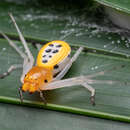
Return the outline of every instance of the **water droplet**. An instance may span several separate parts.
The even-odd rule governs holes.
[[[121,40],[125,40],[125,37],[123,36],[121,36]]]
[[[99,34],[96,36],[99,38],[102,36]]]
[[[111,38],[113,37],[108,37],[109,40],[113,39]]]
[[[128,40],[125,40],[125,43],[128,43]]]
[[[33,23],[29,26],[34,27],[36,25]]]
[[[95,69],[98,69],[98,66],[95,66]]]
[[[110,42],[113,44],[116,42],[114,41]]]
[[[83,33],[78,33],[74,36],[81,36],[82,34]]]
[[[92,67],[91,70],[94,70],[94,67]]]
[[[89,35],[89,38],[92,38],[92,35]]]
[[[106,46],[108,45],[104,45],[104,48],[108,47]]]
[[[33,16],[31,14],[27,14],[26,16],[27,18],[31,18]]]
[[[127,42],[126,44],[125,44],[128,49],[130,46]]]
[[[120,40],[117,40],[118,45],[120,42],[121,44]]]
[[[2,48],[2,51],[5,51],[6,49],[7,48]]]
[[[128,57],[129,59],[130,55],[126,55],[127,59]]]
[[[116,7],[117,10],[122,10],[120,8]]]
[[[92,51],[96,53],[96,50],[94,50]]]

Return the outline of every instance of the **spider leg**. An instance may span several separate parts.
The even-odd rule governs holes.
[[[32,68],[33,64],[31,63],[26,55],[26,54],[23,53],[16,45],[16,43],[15,45],[11,39],[10,40],[8,36],[1,32],[1,33],[6,40],[8,41],[10,46],[14,48],[19,55],[24,59],[23,64],[23,72],[21,76],[21,82],[23,82],[23,78],[24,78],[26,73]]]
[[[39,90],[40,96],[45,105],[47,104],[47,102],[41,90]]]
[[[84,84],[80,84],[91,92],[91,95],[90,100],[92,105],[95,105],[95,89],[86,83],[82,83]]]
[[[59,80],[64,77],[64,76],[68,71],[72,65],[73,62],[76,61],[76,60],[80,54],[83,49],[83,47],[80,47],[73,56],[70,60],[69,62],[65,67],[54,79],[55,80]]]
[[[54,81],[50,83],[49,83],[44,87],[40,89],[43,90],[51,90],[60,88],[73,86],[77,85],[81,85],[87,89],[91,92],[91,98],[90,96],[91,102],[94,106],[95,104],[94,98],[95,96],[95,89],[89,85],[88,86],[87,80],[89,80],[85,77],[87,76],[79,76],[81,77],[76,77],[67,79]]]
[[[15,45],[11,39],[9,39],[9,37],[2,32],[0,32],[4,38],[8,41],[9,45],[14,48],[19,55],[24,59],[28,58],[27,57],[26,54],[25,54],[18,48],[16,44]]]
[[[14,26],[15,26],[17,31],[19,35],[19,37],[25,49],[27,54],[30,61],[30,64],[31,62],[33,66],[34,60],[33,56],[29,49],[27,44],[19,28],[12,14],[10,13],[9,15],[14,24]]]
[[[22,66],[21,64],[17,64],[15,65],[11,65],[7,71],[7,72],[2,73],[4,74],[0,74],[0,79],[4,78],[9,75],[12,71],[23,67]]]
[[[25,75],[32,67],[34,63],[34,59],[31,52],[30,51],[24,38],[17,24],[16,23],[16,22],[13,16],[11,15],[13,14],[9,14],[9,15],[11,18],[14,24],[19,35],[21,41],[26,51],[27,55],[22,52],[9,38],[3,33],[2,34],[5,38],[6,39],[7,39],[9,43],[20,55],[24,60],[23,65],[23,72],[21,77],[21,81],[23,84],[23,80],[25,76]]]
[[[23,102],[23,98],[22,87],[19,88],[20,101]]]

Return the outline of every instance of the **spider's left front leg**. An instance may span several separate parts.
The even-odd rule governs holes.
[[[24,47],[27,54],[28,58],[30,61],[31,65],[33,65],[34,61],[33,55],[32,54],[27,44],[26,40],[25,40],[23,35],[18,26],[15,20],[15,19],[11,13],[9,13],[9,15],[16,29],[22,44],[23,44]]]
[[[42,88],[44,89],[41,88],[41,90],[51,90],[60,88],[73,86],[77,85],[81,85],[87,89],[91,92],[91,98],[90,96],[91,102],[94,106],[95,104],[95,89],[89,85],[88,86],[87,79],[88,81],[90,80],[85,77],[87,76],[80,76],[78,77],[72,78],[61,80],[54,81],[50,83],[46,84],[48,85]]]
[[[34,64],[34,58],[27,44],[26,40],[25,40],[23,35],[18,26],[15,20],[15,19],[12,14],[9,14],[10,17],[17,31],[22,44],[23,44],[25,50],[27,55],[24,59],[23,66],[23,70],[21,78],[21,82],[23,83],[23,80],[28,71],[31,69]]]

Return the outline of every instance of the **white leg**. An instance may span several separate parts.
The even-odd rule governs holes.
[[[22,65],[21,64],[17,64],[15,65],[11,65],[7,71],[8,72],[6,72],[2,74],[0,74],[0,77],[1,79],[6,77],[7,76],[14,70],[22,68]]]
[[[45,86],[42,88],[40,89],[43,90],[51,90],[60,88],[73,86],[76,85],[81,85],[86,88],[91,92],[91,103],[94,105],[95,104],[94,99],[95,93],[95,89],[91,87],[91,86],[87,84],[87,81],[86,76],[81,76],[79,77],[71,78],[63,80],[60,80],[49,83]]]
[[[4,38],[8,41],[9,45],[14,48],[19,55],[24,59],[28,58],[27,57],[26,54],[23,53],[16,45],[16,43],[15,45],[11,39],[9,39],[9,37],[2,32],[0,32]]]
[[[30,61],[26,55],[27,54],[25,54],[14,44],[12,40],[10,40],[8,36],[7,36],[3,33],[2,32],[0,33],[4,36],[2,37],[6,37],[4,38],[8,41],[10,46],[14,48],[19,55],[24,59],[23,64],[23,72],[21,77],[21,81],[22,83],[26,73],[31,69],[33,64],[32,65],[32,61],[31,63]]]
[[[94,104],[95,106],[95,89],[86,83],[81,84],[92,93],[91,94],[90,100],[93,106]]]
[[[65,67],[54,79],[55,80],[59,80],[64,77],[64,76],[68,71],[72,65],[73,62],[76,61],[76,60],[80,54],[83,49],[83,47],[80,47],[73,56],[70,60],[69,62]]]
[[[81,85],[86,88],[91,92],[91,102],[94,106],[95,102],[94,101],[95,93],[95,89],[88,84],[96,84],[94,83],[99,84],[103,84],[101,83],[106,84],[107,84],[111,85],[117,83],[121,84],[121,83],[120,81],[104,80],[96,80],[88,79],[88,76],[78,76],[80,77],[76,77],[67,79],[54,81],[49,83],[45,86],[42,88],[40,89],[43,90],[51,90],[60,88],[73,86],[77,85]],[[124,81],[123,84],[126,84]]]
[[[19,35],[21,41],[26,51],[27,55],[26,57],[26,54],[25,54],[11,41],[6,35],[2,33],[2,34],[5,38],[6,39],[7,39],[9,43],[20,55],[24,60],[23,65],[23,72],[21,77],[21,81],[23,84],[23,80],[25,76],[25,75],[32,67],[34,63],[34,59],[30,51],[24,38],[19,28],[18,27],[14,18],[12,15],[13,14],[9,14],[14,24]]]
[[[34,59],[31,52],[30,51],[26,42],[17,24],[16,23],[16,22],[12,14],[9,14],[9,15],[11,18],[14,24],[19,35],[21,41],[27,53],[29,59],[32,64],[34,63]]]

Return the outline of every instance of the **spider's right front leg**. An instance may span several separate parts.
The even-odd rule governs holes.
[[[73,62],[75,62],[79,56],[83,49],[83,47],[80,47],[73,56],[68,63],[64,68],[54,79],[54,81],[57,80],[59,80],[63,78],[70,68],[72,66]]]
[[[91,96],[90,99],[92,104],[95,105],[95,89],[89,85],[88,85],[87,81],[89,81],[86,76],[78,76],[80,77],[76,77],[67,79],[54,81],[52,82],[47,84],[47,86],[43,87],[43,90],[51,90],[60,88],[73,86],[80,85],[84,87],[90,91],[91,92]]]

